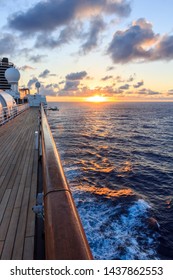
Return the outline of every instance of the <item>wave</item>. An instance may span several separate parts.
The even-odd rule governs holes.
[[[109,192],[106,196],[106,198],[120,198],[119,200],[101,199],[93,199],[93,197],[87,197],[80,195],[78,190],[77,198],[76,196],[75,199],[90,246],[95,259],[111,260],[112,259],[131,260],[138,259],[142,260],[149,259],[158,259],[157,252],[157,248],[159,233],[151,228],[149,221],[151,219],[150,212],[150,206],[142,199],[138,199],[136,202],[129,199],[125,202],[121,198],[128,195],[123,192]],[[94,194],[102,196],[102,191],[97,190]],[[133,195],[131,192],[129,195]]]

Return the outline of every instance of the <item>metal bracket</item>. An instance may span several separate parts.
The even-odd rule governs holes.
[[[36,205],[32,207],[33,212],[40,218],[42,218],[44,221],[44,210],[43,197],[43,193],[38,193],[36,201]]]

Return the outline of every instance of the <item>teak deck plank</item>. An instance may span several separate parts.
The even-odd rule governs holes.
[[[32,207],[36,202],[37,183],[38,151],[35,150],[35,131],[38,130],[38,108],[30,108],[8,123],[0,127],[0,259],[33,259],[34,247],[35,221],[35,215],[32,211]]]
[[[11,191],[12,190],[7,189],[5,192],[3,201],[2,202],[0,205],[0,223],[1,223],[5,210],[8,202]]]
[[[0,138],[0,142],[2,142],[2,147],[0,153],[0,155],[2,159],[3,164],[0,168],[0,174],[2,173],[4,168],[5,168],[8,163],[9,157],[12,161],[12,155],[9,149],[10,146],[12,150],[15,151],[21,138],[22,138],[22,134],[25,133],[25,130],[22,130],[17,133],[17,131],[11,128],[11,125],[9,128],[9,132],[5,130],[6,131],[3,131],[4,136],[6,136],[6,139],[5,137],[1,138],[3,137]],[[25,125],[25,121],[24,120],[23,125]],[[10,136],[13,135],[13,138]],[[16,156],[15,152],[14,155],[15,156]],[[19,122],[18,125],[19,127]],[[18,153],[18,148],[17,151]],[[10,131],[10,135],[9,133]]]
[[[24,249],[23,260],[31,260],[33,256],[34,241],[34,237],[26,237],[25,240]]]
[[[14,208],[12,215],[9,228],[7,234],[4,244],[4,247],[2,253],[1,259],[4,260],[10,260],[12,255],[13,246],[15,241],[15,237],[18,221],[20,208],[16,208],[15,210]]]
[[[0,241],[0,254],[1,254],[3,247],[4,242],[2,241]]]
[[[19,220],[16,236],[13,252],[12,259],[18,259],[16,260],[22,259],[23,249],[25,236],[26,220],[28,208],[28,201],[30,188],[26,188],[24,192],[24,194],[21,208]]]
[[[16,196],[17,192],[17,190],[20,178],[18,177],[20,176],[18,176],[15,181],[16,182],[13,188],[7,205],[6,210],[4,214],[3,219],[0,225],[0,240],[5,240],[6,235],[8,230],[8,228],[12,214],[14,206]]]

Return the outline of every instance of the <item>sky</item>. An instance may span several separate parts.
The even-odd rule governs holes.
[[[1,7],[0,26],[0,58],[7,57],[19,69],[21,76],[19,83],[21,87],[29,87],[32,93],[36,92],[35,87],[36,80],[41,83],[40,93],[48,96],[51,100],[68,101],[83,101],[92,96],[97,95],[108,101],[173,101],[173,23],[172,18],[173,0],[70,0],[0,0]]]

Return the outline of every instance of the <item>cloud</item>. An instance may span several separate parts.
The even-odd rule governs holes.
[[[173,35],[167,36],[169,35],[164,35],[160,40],[153,51],[153,53],[151,59],[154,60],[166,60],[168,61],[173,59]]]
[[[67,23],[73,18],[75,11],[75,6],[73,2],[76,2],[74,1],[67,1],[69,0],[62,1],[58,1],[50,0],[48,1],[41,1],[37,3],[37,4],[26,11],[13,14],[9,19],[9,26],[13,29],[19,30],[19,31],[31,33],[35,32],[46,31],[51,31],[55,29],[56,27],[61,26]]]
[[[27,32],[28,33],[47,31],[51,32],[57,28],[68,24],[76,18],[84,18],[103,13],[116,15],[121,17],[125,17],[129,15],[131,11],[130,3],[125,0],[81,0],[48,0],[46,1],[41,1],[37,3],[26,11],[22,12],[15,13],[9,17],[9,27],[20,31],[23,33]]]
[[[0,36],[0,55],[8,55],[12,53],[14,53],[15,49],[17,45],[17,43],[16,39],[12,34],[6,33],[1,35]]]
[[[67,80],[80,80],[87,76],[87,72],[85,71],[80,71],[82,72],[77,72],[68,74],[66,77]]]
[[[19,70],[23,71],[34,70],[36,69],[28,65],[24,65],[24,66],[19,67]]]
[[[50,48],[50,49],[62,46],[62,45],[67,44],[74,38],[77,37],[79,37],[79,25],[75,24],[76,25],[70,25],[60,30],[59,34],[55,36],[56,35],[52,36],[51,34],[47,33],[45,33],[38,35],[36,40],[35,47],[38,48],[42,48],[42,47],[46,48]]]
[[[66,79],[65,84],[63,88],[59,90],[58,95],[59,96],[75,96],[79,90],[80,81],[78,80],[67,80]]]
[[[108,85],[110,86],[106,86],[99,89],[99,93],[103,95],[104,93],[104,96],[112,96],[120,94],[124,93],[123,92],[123,90],[114,88],[114,86]],[[98,93],[98,88],[97,91]]]
[[[96,93],[102,96],[112,97],[115,96],[123,97],[124,96],[135,96],[139,97],[143,95],[148,96],[153,96],[160,95],[160,92],[154,91],[150,89],[146,88],[141,88],[143,89],[132,91],[134,90],[129,90],[130,86],[129,84],[125,84],[122,86],[118,88],[116,88],[114,84],[105,86],[103,87],[98,86],[92,89],[87,86],[83,86],[81,85],[79,80],[66,80],[66,82],[64,88],[59,90],[57,93],[58,96],[76,96],[85,97],[94,95]],[[170,89],[170,95],[172,95],[173,93]]]
[[[79,87],[80,82],[75,80],[76,81],[68,80],[66,82],[63,90],[66,91],[77,91],[78,89],[78,85]]]
[[[105,2],[109,3],[108,4],[105,8],[106,11],[111,14],[114,13],[118,14],[121,17],[126,17],[130,15],[131,11],[130,2],[126,1],[127,0],[123,0],[121,1],[103,1]]]
[[[80,89],[80,84],[81,80],[87,76],[87,72],[85,71],[82,71],[78,72],[73,72],[69,74],[66,75],[66,80],[64,81],[62,81],[58,84],[64,84],[64,87],[59,91],[58,95],[61,96],[74,96],[78,93],[79,95]]]
[[[35,46],[37,48],[47,48],[49,49],[56,48],[60,47],[65,44],[69,44],[72,40],[76,39],[80,39],[83,43],[80,47],[79,53],[87,54],[90,51],[98,45],[100,33],[104,30],[105,26],[105,24],[103,20],[100,16],[95,16],[97,17],[92,17],[91,21],[90,19],[90,24],[88,32],[84,32],[84,25],[80,22],[71,23],[71,24],[65,27],[54,34],[52,35],[51,33],[45,32],[38,35],[36,39]]]
[[[102,81],[106,81],[113,78],[113,76],[111,75],[107,76],[106,76],[101,79]]]
[[[88,32],[88,33],[85,34],[86,41],[85,42],[82,46],[82,52],[86,54],[87,53],[92,50],[92,49],[98,45],[99,33],[105,29],[105,24],[103,20],[100,16],[97,16],[92,19],[90,23],[90,28]]]
[[[129,28],[123,31],[117,31],[114,36],[108,47],[107,52],[111,57],[114,63],[126,63],[136,61],[151,61],[164,60],[169,61],[173,59],[173,35],[167,35],[162,36],[153,32],[152,28],[152,24],[148,22],[143,17],[132,23],[132,24]]]
[[[35,77],[33,77],[33,78],[29,80],[27,86],[30,88],[39,80]]]
[[[106,70],[107,71],[111,71],[115,69],[115,67],[113,66],[108,66]]]
[[[168,91],[168,95],[173,95],[173,89],[169,90]]]
[[[47,78],[49,75],[50,71],[47,69],[46,69],[38,76],[41,78]]]
[[[63,81],[60,81],[59,84],[64,84],[65,83],[64,79]]]
[[[48,56],[46,55],[32,55],[34,56],[30,56],[29,59],[31,61],[35,63],[39,63],[43,61],[42,60],[46,57]]]
[[[50,89],[50,88],[53,89],[51,88],[56,89],[58,88],[59,90],[59,85],[56,83],[50,83],[52,84],[47,84],[45,87],[45,88]]]
[[[150,89],[144,88],[139,90],[136,92],[140,95],[159,95],[160,93],[161,92],[154,91]]]
[[[118,88],[121,90],[128,90],[130,86],[129,84],[125,84],[121,86]]]
[[[25,59],[31,56],[33,52],[33,49],[27,47],[19,48],[21,45],[19,44],[17,45],[18,49],[16,47],[17,56],[18,54],[21,58],[22,56],[25,57]],[[23,47],[24,45],[24,41],[22,45]],[[21,39],[20,40],[21,42]]]
[[[136,76],[135,72],[134,74],[130,76],[127,80],[127,82],[131,82],[134,81],[134,80]]]
[[[144,19],[142,18],[133,23],[129,28],[124,31],[118,31],[115,33],[113,38],[109,46],[107,51],[110,56],[115,63],[126,63],[130,61],[144,59],[150,59],[151,55],[151,51],[149,48],[150,45],[155,43],[158,39],[158,35],[154,34],[151,23],[149,23]]]
[[[138,84],[133,85],[134,88],[139,88],[140,87],[145,83],[142,81],[140,82],[136,83]]]
[[[118,75],[118,76],[115,77],[115,80],[119,83],[125,82],[125,81],[122,77]]]
[[[47,95],[52,96],[57,96],[58,92],[57,89],[59,88],[55,85],[57,84],[50,84],[45,86],[43,85],[41,86],[40,93],[43,95],[49,96]]]
[[[87,75],[86,80],[94,80],[94,77],[90,76],[88,76]]]

